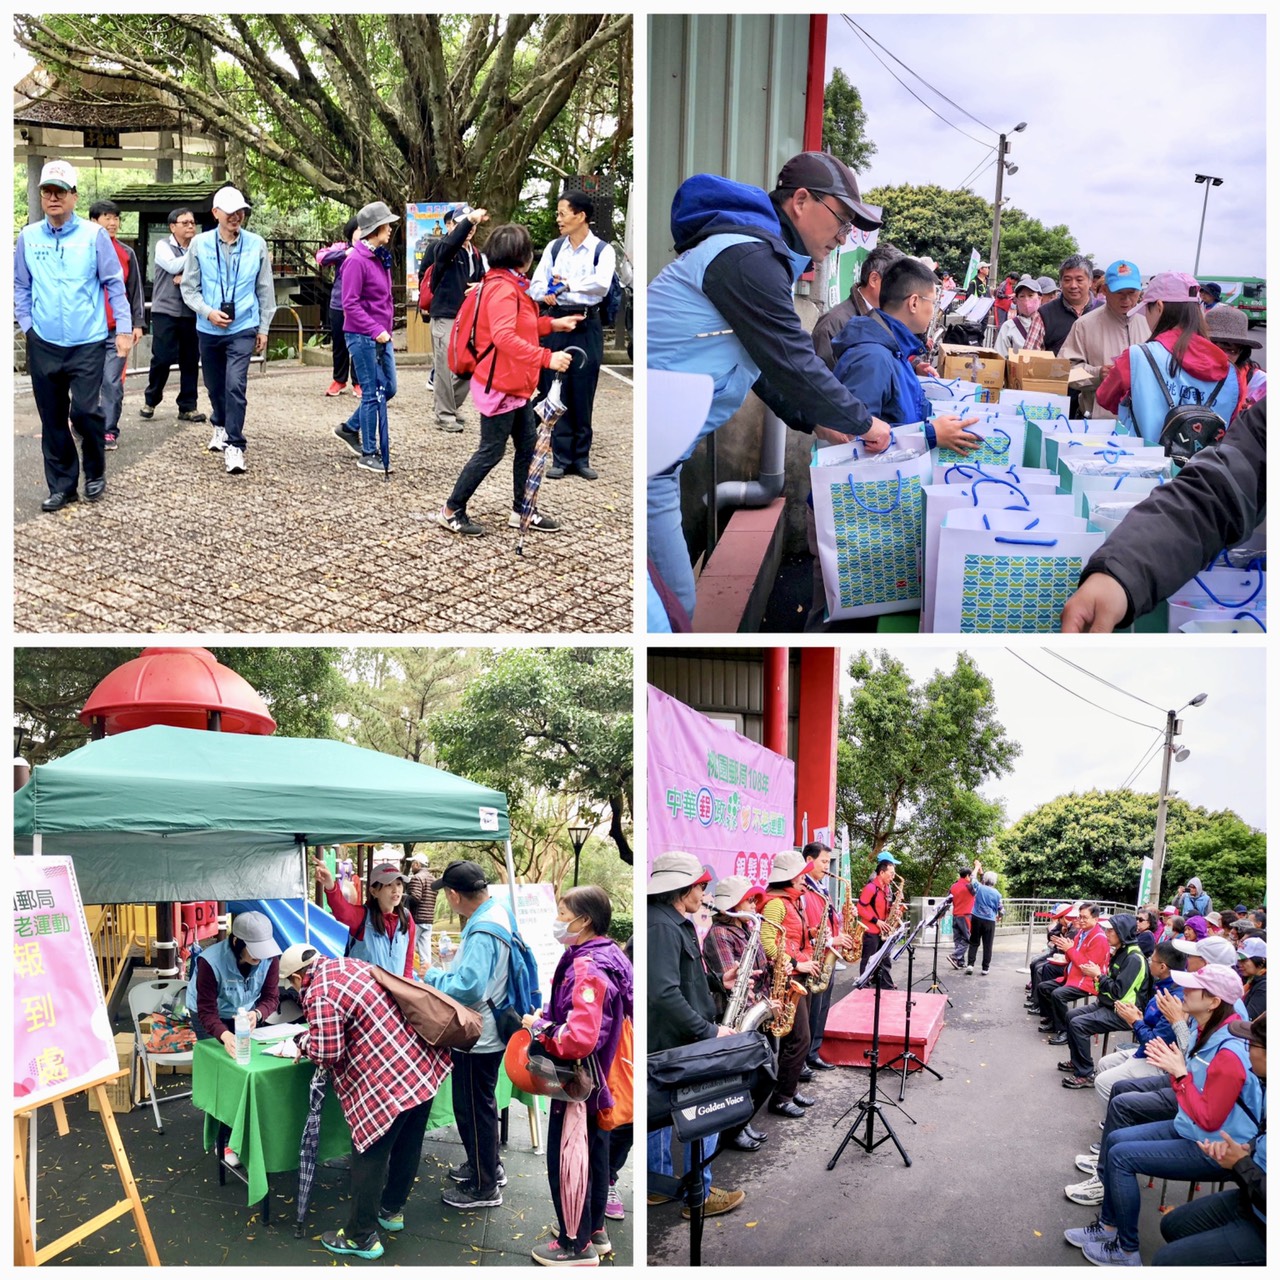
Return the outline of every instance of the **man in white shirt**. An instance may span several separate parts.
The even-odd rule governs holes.
[[[560,235],[546,247],[532,278],[529,296],[543,302],[554,299],[548,314],[553,317],[585,314],[585,319],[573,332],[551,333],[542,343],[554,351],[574,347],[586,352],[585,360],[575,351],[573,367],[563,375],[562,395],[567,409],[552,432],[553,463],[545,473],[552,480],[572,473],[591,481],[599,475],[589,464],[592,436],[592,407],[605,348],[601,308],[617,267],[614,249],[591,233],[589,223],[594,214],[594,202],[582,192],[565,192],[558,201],[556,217]],[[540,393],[547,392],[555,375],[544,369],[540,382]]]
[[[1039,281],[1025,274],[1014,287],[1014,309],[1001,326],[996,339],[996,350],[1003,359],[1010,355],[1023,349],[1030,327],[1031,321],[1040,305]]]

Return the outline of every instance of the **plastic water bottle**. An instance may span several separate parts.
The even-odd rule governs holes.
[[[442,933],[439,942],[439,955],[441,967],[448,971],[451,966],[456,949],[447,933]]]
[[[236,1012],[234,1027],[237,1063],[245,1066],[249,1065],[251,1058],[251,1029],[248,1011],[243,1006]]]

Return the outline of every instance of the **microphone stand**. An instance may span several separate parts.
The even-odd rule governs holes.
[[[907,1167],[911,1166],[911,1159],[884,1113],[884,1105],[896,1107],[912,1124],[916,1123],[898,1104],[891,1101],[881,1102],[878,1095],[880,1028],[880,1013],[883,984],[884,961],[888,955],[890,943],[900,936],[900,931],[882,945],[875,958],[855,984],[859,989],[874,982],[873,1036],[871,1048],[867,1051],[871,1072],[868,1093],[853,1107],[849,1109],[834,1123],[838,1124],[851,1109],[857,1113],[826,1168],[832,1171],[846,1148],[851,1142],[869,1153],[887,1141],[892,1141]],[[878,1138],[873,1137],[877,1117],[886,1132]],[[857,1131],[865,1122],[865,1134],[859,1135]]]
[[[915,950],[915,939],[926,926],[926,922],[922,919],[905,943],[898,951],[897,956],[905,949],[908,955],[908,979],[906,998],[903,1050],[886,1064],[886,1070],[896,1070],[895,1064],[901,1061],[901,1075],[899,1103],[905,1098],[907,1077],[911,1062],[916,1062],[920,1068],[930,1072],[939,1080],[943,1079],[942,1075],[911,1050],[910,1041],[911,1012],[914,1002],[912,997],[911,982]]]

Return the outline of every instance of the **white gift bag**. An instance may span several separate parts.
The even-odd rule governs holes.
[[[1251,614],[1265,625],[1266,597],[1266,573],[1261,562],[1255,561],[1243,568],[1233,565],[1224,552],[1208,567],[1171,595],[1168,600],[1169,632],[1177,631],[1184,622],[1200,620],[1234,620],[1242,611]]]
[[[1165,482],[1163,477],[1089,476],[1077,476],[1071,494],[1074,503],[1073,514],[1083,517],[1086,513],[1084,505],[1086,497],[1097,503],[1112,498],[1143,497]]]
[[[1182,634],[1265,634],[1265,627],[1259,619],[1247,613],[1243,612],[1230,620],[1196,620],[1182,623],[1178,629]]]
[[[966,402],[986,402],[991,394],[990,389],[980,384],[960,379],[944,379],[936,377],[922,377],[920,381],[922,390],[930,400],[948,400]]]
[[[1171,479],[1171,461],[1159,448],[1142,448],[1122,453],[1118,450],[1106,449],[1091,457],[1088,449],[1074,452],[1059,459],[1058,474],[1061,486],[1065,492],[1072,493],[1077,478],[1083,476],[1124,476],[1134,478]]]
[[[935,470],[957,463],[981,466],[985,468],[1006,468],[1020,465],[1024,453],[1026,433],[1025,419],[997,415],[981,416],[980,421],[966,429],[983,440],[982,446],[966,455],[940,445],[932,451]]]
[[[947,513],[942,522],[935,589],[934,631],[968,633],[1049,633],[1059,631],[1061,610],[1076,587],[1083,566],[1103,542],[1103,534],[1088,531],[1085,520],[1067,515],[1028,517],[1027,513],[957,509]]]

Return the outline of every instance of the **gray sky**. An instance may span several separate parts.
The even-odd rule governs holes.
[[[1156,710],[1108,688],[1037,646],[1019,643],[1014,652],[1045,674],[1103,707],[1150,727],[1142,728],[1093,707],[1058,688],[999,646],[895,645],[893,649],[918,684],[940,669],[951,670],[961,646],[993,683],[1001,724],[1024,749],[1011,772],[982,789],[988,799],[1004,799],[1010,821],[1062,793],[1118,788],[1163,731],[1166,709],[1179,709],[1200,691],[1209,694],[1206,703],[1183,711],[1184,733],[1176,741],[1190,749],[1190,759],[1171,765],[1171,790],[1208,810],[1231,809],[1252,826],[1266,829],[1264,652],[1256,647],[1219,645],[1214,648],[1144,644],[1139,637],[1129,637],[1123,645],[1054,646],[1064,657],[1163,710]],[[1136,791],[1158,791],[1161,764],[1158,751],[1130,786]],[[852,687],[846,671],[855,646],[844,645],[841,654],[841,695],[847,697]]]
[[[1004,180],[1010,202],[1048,225],[1064,223],[1101,265],[1124,256],[1143,272],[1192,270],[1205,188],[1193,181],[1197,171],[1225,179],[1210,192],[1201,263],[1203,275],[1265,275],[1265,26],[1261,15],[1183,16],[1110,16],[1090,13],[1070,16],[852,15],[858,25],[965,110],[999,132],[1026,120],[1028,129],[1011,137],[1010,159],[1020,171]],[[863,186],[934,183],[951,189],[992,153],[947,127],[902,89],[839,14],[828,23],[827,77],[838,65],[861,92],[876,153]],[[881,57],[929,103],[977,139],[994,146],[995,136],[938,99],[878,50]],[[970,184],[977,195],[994,200],[994,164]],[[1217,71],[1200,72],[1217,61],[1216,50],[1226,58]],[[987,257],[989,241],[974,247]]]

